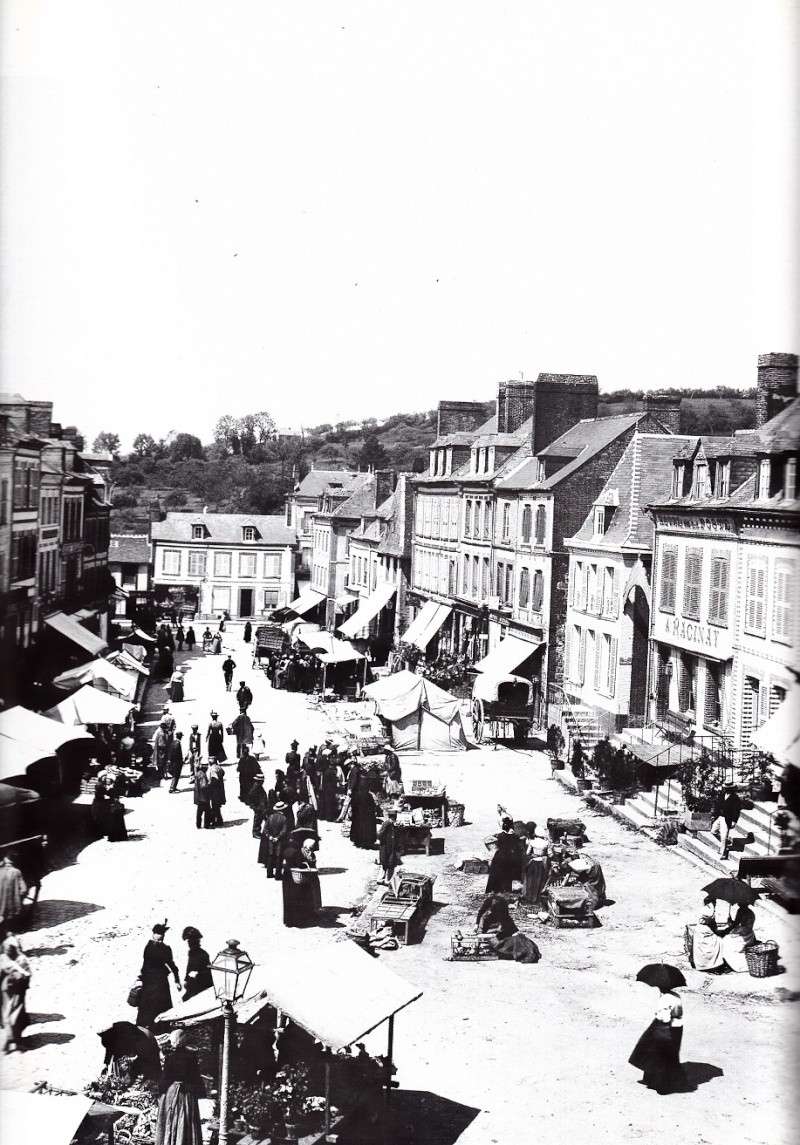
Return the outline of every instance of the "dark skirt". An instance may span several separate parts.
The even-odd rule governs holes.
[[[227,755],[224,746],[224,736],[222,732],[213,731],[208,740],[208,757],[214,756],[220,762],[227,760]]]
[[[108,812],[107,819],[107,835],[108,841],[122,841],[128,838],[123,808],[112,807]]]
[[[275,867],[280,868],[282,860],[285,842],[283,838],[274,839],[264,832],[261,836],[258,853],[258,862],[268,867]]]
[[[375,805],[371,795],[367,792],[356,792],[352,801],[351,812],[352,816],[350,838],[355,845],[362,848],[373,848],[377,838]]]
[[[323,779],[321,787],[319,806],[319,814],[320,818],[326,821],[334,821],[338,818],[339,812],[339,806],[337,794],[337,787],[336,783],[330,784]]]
[[[179,702],[183,702],[184,698],[184,686],[182,682],[173,682],[170,687],[170,698],[173,703]]]
[[[291,869],[284,869],[282,880],[283,890],[283,922],[286,927],[301,927],[313,924],[321,902],[318,876],[314,873],[314,877],[305,876],[301,884],[295,883]]]
[[[680,1091],[686,1084],[685,1074],[679,1060],[679,1056],[683,1030],[682,1026],[672,1026],[655,1018],[639,1039],[629,1059],[631,1065],[643,1071],[643,1080],[646,1085],[659,1093],[664,1094]]]
[[[202,1135],[198,1099],[195,1093],[184,1082],[174,1081],[159,1099],[155,1141],[156,1145],[202,1145]]]
[[[170,989],[166,973],[162,975],[149,977],[143,981],[136,1022],[137,1025],[147,1027],[153,1024],[157,1015],[171,1008],[172,1004]]]
[[[546,855],[541,857],[532,857],[528,862],[523,875],[523,900],[530,904],[536,904],[543,894],[549,879],[551,867],[550,860]]]
[[[485,893],[511,893],[514,878],[518,876],[519,870],[519,861],[512,853],[497,850],[491,859]]]

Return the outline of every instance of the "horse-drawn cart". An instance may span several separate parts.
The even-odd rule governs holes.
[[[281,625],[271,623],[259,625],[255,629],[253,645],[253,665],[257,667],[264,667],[261,661],[265,661],[272,652],[281,653],[288,642],[287,636]]]
[[[518,744],[524,743],[530,734],[534,713],[534,685],[523,677],[510,674],[499,677],[480,675],[475,680],[472,693],[472,725],[474,737],[477,743],[482,743],[485,737],[499,738],[510,725],[514,742]]]

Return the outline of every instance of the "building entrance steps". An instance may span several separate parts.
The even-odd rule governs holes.
[[[581,705],[570,704],[563,709],[562,720],[571,740],[580,739],[585,752],[590,755],[596,745],[604,735],[604,731],[596,717],[589,708]]]

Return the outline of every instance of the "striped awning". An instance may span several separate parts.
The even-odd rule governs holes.
[[[387,582],[377,586],[371,595],[361,602],[355,613],[340,626],[338,630],[341,635],[350,638],[356,637],[359,632],[368,627],[371,622],[389,602],[397,590],[397,585]]]
[[[452,611],[452,606],[432,601],[427,601],[401,638],[403,642],[413,644],[424,652],[433,637],[439,630]]]

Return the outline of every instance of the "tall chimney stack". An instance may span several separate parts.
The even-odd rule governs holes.
[[[758,375],[756,401],[756,424],[760,427],[783,409],[798,394],[798,354],[772,352],[758,355]]]

